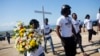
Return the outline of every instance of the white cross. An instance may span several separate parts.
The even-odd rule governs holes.
[[[42,5],[42,11],[37,11],[36,9],[35,13],[42,13],[43,15],[43,23],[44,25],[45,14],[51,14],[51,12],[46,12],[44,11],[44,7]],[[44,33],[43,35],[45,36]]]
[[[42,11],[37,11],[36,9],[35,13],[42,13],[43,15],[43,19],[46,19],[45,18],[45,14],[51,14],[51,12],[46,12],[44,11],[44,7],[42,5]],[[43,20],[43,21],[44,21],[45,20]]]

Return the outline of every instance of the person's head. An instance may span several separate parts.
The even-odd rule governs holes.
[[[69,9],[72,8],[68,5],[63,5],[61,9],[61,15],[63,15],[67,17],[67,16],[71,14],[71,10]]]
[[[85,17],[85,19],[90,19],[90,15],[88,13]]]
[[[33,26],[34,29],[37,29],[39,26],[39,21],[35,20],[37,19],[33,19],[29,21],[31,22],[29,24]]]
[[[7,31],[6,33],[8,33]]]
[[[44,21],[44,22],[47,26],[48,22],[48,18],[45,18]]]
[[[76,20],[77,20],[77,14],[76,13],[72,13],[72,18]]]
[[[100,12],[100,7],[99,9],[99,14]]]

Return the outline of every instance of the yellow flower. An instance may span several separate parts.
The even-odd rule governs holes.
[[[20,37],[23,37],[24,35],[24,33],[20,33]]]
[[[25,28],[21,28],[23,29],[20,29],[19,33],[23,33],[27,30]]]
[[[36,43],[35,40],[31,40],[29,44],[31,47],[35,47]]]
[[[25,49],[23,48],[19,48],[19,51],[25,51]]]
[[[28,38],[32,38],[33,36],[33,34],[31,32],[28,36]]]

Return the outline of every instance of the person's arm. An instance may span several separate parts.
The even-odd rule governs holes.
[[[99,15],[98,13],[96,17],[98,23],[99,20]]]
[[[79,33],[81,33],[81,31],[82,25],[79,25]]]
[[[79,33],[81,33],[81,30],[82,26],[81,21],[79,21]]]
[[[44,31],[45,30],[41,29],[42,34],[44,35]]]
[[[43,35],[47,35],[51,33],[52,31],[52,29],[49,29],[51,30],[47,33],[44,33],[44,32],[43,28],[42,31]]]
[[[75,28],[74,27],[72,23],[72,31],[75,36],[76,36]]]
[[[71,20],[72,32],[74,35],[75,37],[76,35],[76,31],[75,30],[73,21]]]
[[[85,32],[85,24],[83,24],[83,32]]]
[[[60,30],[60,26],[56,26],[56,32],[59,38],[61,38]]]
[[[53,31],[51,28],[49,34]]]

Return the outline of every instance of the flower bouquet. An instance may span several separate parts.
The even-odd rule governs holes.
[[[23,53],[27,51],[29,53],[33,52],[35,55],[35,52],[39,49],[41,45],[40,46],[41,42],[41,38],[43,36],[39,33],[40,32],[35,29],[33,29],[31,25],[27,26],[24,26],[24,25],[20,20],[14,30],[15,46],[15,48],[21,53]],[[43,51],[43,50],[42,49],[42,51]]]

